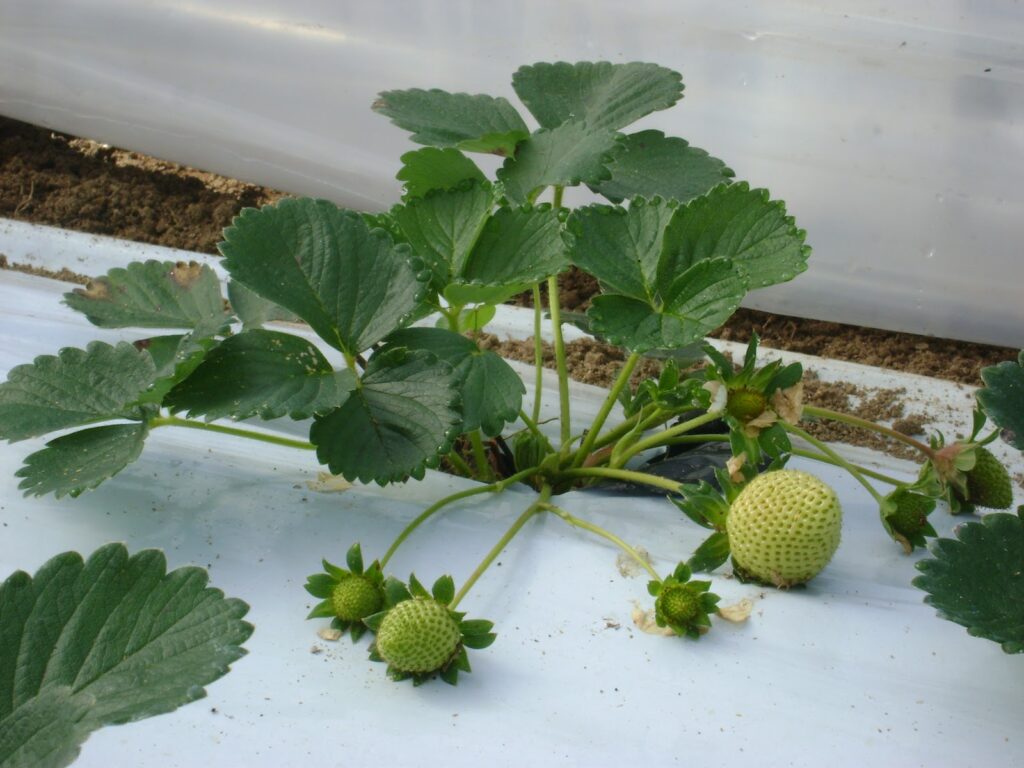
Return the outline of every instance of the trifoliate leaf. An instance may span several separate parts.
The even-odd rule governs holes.
[[[923,573],[912,581],[914,585],[930,594],[924,600],[937,609],[941,617],[966,627],[969,635],[985,638],[1001,644],[1006,653],[1024,653],[1024,526],[1023,509],[1017,515],[1006,513],[990,513],[977,522],[968,522],[956,528],[956,539],[941,538],[931,542],[929,548],[933,557],[917,562],[916,567]]]
[[[686,202],[709,191],[717,185],[728,182],[735,174],[723,162],[680,138],[666,136],[660,131],[648,130],[627,136],[614,147],[606,164],[610,177],[590,187],[596,192],[615,202],[638,196],[649,198],[656,196]]]
[[[461,432],[469,432],[479,428],[488,436],[497,436],[506,424],[516,420],[521,408],[525,387],[521,379],[505,360],[490,350],[480,350],[474,342],[460,335],[438,328],[411,328],[397,331],[386,339],[385,348],[403,347],[432,353],[453,367],[454,383],[460,394],[462,411]]]
[[[746,183],[723,185],[679,208],[666,228],[662,256],[659,263],[658,284],[664,287],[692,265],[700,261],[717,257],[732,258],[751,290],[790,280],[805,269],[810,248],[804,245],[805,232],[796,228],[792,218],[787,217],[783,201],[770,201],[767,190],[751,190]]]
[[[676,72],[654,64],[638,62],[619,64],[604,62],[540,63],[521,67],[513,76],[513,89],[535,118],[544,128],[555,128],[570,120],[582,120],[596,127],[618,130],[652,112],[672,107],[682,96],[683,86],[681,76]]]
[[[540,129],[520,145],[514,157],[509,157],[496,175],[503,184],[506,196],[511,202],[519,204],[533,202],[538,192],[547,186],[573,186],[581,183],[596,184],[611,177],[606,167],[609,156],[618,136],[613,130],[590,126],[581,122],[571,122],[552,129]]]
[[[411,139],[417,143],[441,147],[452,147],[507,156],[513,154],[516,144],[529,134],[529,130],[514,107],[504,98],[462,93],[451,93],[436,89],[408,89],[382,92],[372,106],[374,110],[390,118],[395,125],[413,133]]]
[[[210,352],[194,372],[170,391],[164,403],[173,410],[187,410],[190,416],[204,415],[209,420],[227,417],[241,419],[257,416],[263,419],[272,419],[287,415],[295,419],[308,418],[315,413],[329,411],[341,405],[355,385],[355,375],[347,369],[336,371],[313,344],[297,336],[258,328],[230,337]]]
[[[545,205],[534,208],[501,208],[489,218],[461,272],[455,276],[457,283],[445,289],[445,296],[454,303],[499,303],[526,286],[545,279],[562,271],[568,264],[567,250],[562,237],[562,225],[555,211]],[[482,291],[473,291],[478,287],[486,289]]]
[[[746,292],[744,280],[729,259],[715,259],[696,263],[680,275],[662,297],[664,303],[660,306],[625,296],[608,294],[595,297],[588,313],[595,331],[612,343],[640,353],[653,349],[673,349],[691,344],[721,325],[735,311]]]
[[[404,184],[406,198],[421,197],[434,189],[452,189],[467,180],[486,181],[483,172],[468,158],[457,149],[447,148],[424,147],[424,148],[403,154],[400,158],[403,165],[395,177]]]
[[[567,221],[566,229],[570,243],[570,258],[574,264],[598,279],[604,291],[646,301],[654,300],[658,263],[662,250],[664,230],[676,211],[676,203],[658,198],[648,201],[637,197],[627,209],[603,205],[591,205],[575,209]]]
[[[240,646],[251,634],[252,626],[242,620],[249,606],[206,586],[208,577],[204,570],[190,566],[167,573],[163,554],[150,549],[129,557],[124,545],[112,544],[97,550],[85,563],[77,553],[64,553],[50,560],[32,577],[18,570],[0,586],[0,720],[0,764],[7,766],[64,766],[73,758],[87,733],[105,725],[132,721],[171,711],[205,695],[203,687],[227,673],[230,664],[246,653]]]
[[[48,442],[45,448],[28,456],[23,467],[16,472],[16,476],[23,478],[18,487],[28,495],[40,496],[52,492],[59,498],[65,495],[77,496],[84,491],[94,488],[137,459],[141,452],[148,430],[146,424],[133,423],[101,426],[77,431]]]
[[[421,478],[426,466],[448,451],[461,418],[455,407],[454,379],[451,367],[430,353],[397,348],[371,357],[358,388],[353,391],[341,407],[316,417],[309,437],[317,447],[317,457],[335,474],[340,474],[350,481],[375,482],[381,485],[410,477]]]
[[[275,321],[294,322],[300,320],[294,313],[260,296],[236,281],[229,281],[227,289],[228,297],[231,306],[239,320],[243,323],[243,329],[248,330],[262,327],[265,323]]]
[[[419,274],[410,261],[408,245],[394,243],[383,229],[371,229],[359,214],[341,209],[326,200],[285,199],[275,205],[244,210],[224,233],[226,241],[219,246],[231,276],[261,296],[288,309],[306,321],[330,345],[355,356],[398,327],[418,308],[430,277],[429,270]]]
[[[981,376],[985,385],[977,394],[977,400],[991,421],[1002,430],[1004,439],[1016,448],[1024,451],[1024,351],[1021,351],[1017,361],[1007,361],[981,369]]]
[[[451,280],[453,275],[460,274],[487,222],[494,203],[494,194],[489,184],[469,183],[452,190],[435,190],[392,209],[391,213],[415,254],[428,264],[432,273],[432,285],[439,293]]]
[[[0,385],[0,438],[15,441],[60,429],[110,419],[134,416],[133,404],[156,378],[156,369],[150,355],[123,341],[115,347],[101,342],[91,342],[85,350],[74,348],[62,349],[57,356],[39,356],[33,363],[17,366],[11,370],[7,381]]]
[[[230,319],[225,309],[218,278],[209,267],[195,263],[149,261],[130,263],[127,268],[114,268],[105,275],[90,280],[86,286],[65,294],[65,301],[71,308],[83,312],[94,325],[105,327],[189,328],[198,336],[213,335],[225,327]]]

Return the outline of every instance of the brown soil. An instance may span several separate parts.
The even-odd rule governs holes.
[[[0,117],[0,216],[214,254],[222,231],[242,207],[261,205],[283,197],[282,193],[46,130]],[[741,309],[716,335],[721,338],[744,342],[756,331],[765,346],[857,362],[975,384],[980,368],[1015,357],[1014,350],[781,316]],[[575,270],[560,276],[562,306],[568,311],[583,311],[598,287],[592,278]],[[591,346],[570,351],[580,358],[579,370],[617,369],[622,357],[617,350]],[[609,375],[581,373],[583,380],[601,384]],[[58,276],[80,280],[81,276],[65,271]],[[2,260],[0,267],[19,268]],[[517,301],[529,304],[529,295]]]

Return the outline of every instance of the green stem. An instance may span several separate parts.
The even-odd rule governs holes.
[[[664,446],[666,440],[687,433],[695,428],[720,418],[721,414],[717,412],[708,412],[639,441],[623,451],[617,463],[619,467],[633,456],[647,449]]]
[[[472,469],[468,464],[457,452],[453,450],[447,455],[447,459],[453,466],[466,477],[471,478],[474,476]]]
[[[563,452],[568,448],[571,436],[569,392],[569,379],[568,375],[565,349],[562,333],[557,276],[548,278],[548,301],[551,320],[558,379],[560,410],[560,434]]]
[[[729,442],[729,436],[720,434],[690,434],[675,438],[665,444],[670,445],[712,442]],[[904,485],[905,481],[900,480],[860,465],[852,464],[860,473],[866,476],[894,486]],[[841,466],[837,461],[824,454],[793,447],[789,451],[793,455],[817,461],[835,466]]]
[[[538,437],[545,440],[548,438],[540,431],[539,426],[535,421],[528,416],[525,412],[521,410],[519,416],[520,418],[526,426],[528,430]]]
[[[477,469],[477,478],[485,480],[493,480],[494,476],[487,459],[486,452],[479,430],[474,430],[468,434],[472,448],[475,462]]]
[[[565,469],[558,473],[558,478],[587,478],[591,477],[621,480],[648,485],[677,493],[681,491],[682,483],[651,474],[635,471],[616,468],[598,467]]]
[[[380,561],[382,569],[385,566],[401,545],[419,526],[442,508],[459,500],[486,493],[499,493],[509,486],[524,479],[536,473],[536,469],[531,468],[510,476],[502,481],[457,492],[441,499],[430,506],[406,526],[392,544]]]
[[[533,287],[534,321],[534,332],[535,394],[532,409],[532,419],[534,423],[539,421],[541,407],[543,387],[543,351],[542,328],[543,311],[540,284],[536,282]]]
[[[204,422],[178,418],[173,416],[160,416],[149,420],[149,426],[153,428],[165,426],[172,426],[206,431],[246,438],[277,445],[305,450],[315,450],[315,446],[307,441],[301,441],[239,428]]]
[[[662,582],[661,577],[653,567],[631,546],[614,534],[599,526],[576,517],[559,507],[551,504],[545,504],[543,508],[553,513],[570,525],[590,532],[607,540],[620,548],[646,570],[655,581]]]
[[[526,509],[499,540],[463,584],[448,607],[454,610],[491,564],[527,522],[531,518],[541,510],[552,494],[552,488],[548,485],[544,485],[537,500]]]
[[[842,467],[863,486],[880,505],[883,503],[884,499],[867,481],[857,467],[841,456],[826,444],[799,428],[785,422],[781,421],[786,431],[808,442],[834,461],[836,465]]]
[[[603,436],[598,439],[594,446],[596,450],[618,441],[636,428],[638,433],[642,433],[655,426],[664,422],[671,417],[670,413],[665,412],[654,406],[647,406],[638,414],[633,416],[609,431]],[[639,427],[635,426],[639,423]]]
[[[935,454],[931,447],[909,436],[892,429],[852,415],[815,406],[805,405],[803,409],[804,415],[819,418],[829,419],[878,433],[897,441],[901,442],[918,450],[929,459],[933,459]]]
[[[640,355],[634,352],[629,355],[612,387],[609,391],[601,407],[575,456],[573,466],[578,467],[582,465],[591,451],[601,429],[623,389],[628,385],[632,373],[640,359]]]

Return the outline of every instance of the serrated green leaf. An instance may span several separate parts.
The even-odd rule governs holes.
[[[469,304],[486,304],[495,305],[503,303],[513,296],[530,289],[533,283],[529,282],[521,282],[492,286],[480,284],[469,284],[451,283],[444,289],[443,296],[451,305],[462,306]]]
[[[300,337],[275,331],[256,329],[230,337],[210,352],[190,376],[173,388],[165,398],[165,404],[174,411],[187,411],[190,416],[204,416],[209,420],[227,417],[241,419],[257,416],[263,419],[272,419],[287,415],[295,419],[303,419],[342,405],[356,384],[355,375],[348,369],[336,371],[313,344]]]
[[[686,202],[707,192],[719,184],[728,183],[735,174],[722,161],[709,155],[706,151],[692,146],[682,138],[666,137],[661,131],[647,130],[623,137],[612,150],[606,164],[609,176],[598,183],[590,185],[593,190],[616,203],[638,196],[649,198],[657,196],[682,202]]]
[[[1002,430],[1004,439],[1013,446],[1024,451],[1024,350],[1021,350],[1017,361],[1005,361],[982,369],[981,376],[985,386],[977,392],[977,400],[991,421]]]
[[[992,513],[985,516],[978,522],[965,523],[956,529],[956,539],[937,539],[928,546],[933,557],[917,562],[916,567],[923,573],[912,581],[915,586],[929,593],[925,601],[937,609],[941,617],[966,627],[969,634],[998,642],[1006,653],[1024,653],[1024,523],[1020,514]]]
[[[513,106],[504,98],[462,93],[451,93],[436,89],[409,89],[382,92],[372,106],[374,110],[390,118],[395,125],[412,133],[411,139],[417,143],[441,147],[454,147],[511,156],[517,143],[529,134],[528,128]]]
[[[658,276],[659,286],[667,285],[689,267],[701,261],[718,257],[732,258],[751,290],[790,280],[805,269],[810,249],[804,245],[804,232],[796,228],[792,218],[787,216],[784,203],[780,201],[770,201],[767,190],[753,189],[743,182],[727,186],[723,185],[679,208],[666,228],[662,256],[659,263]]]
[[[156,379],[157,371],[150,355],[123,341],[114,347],[102,342],[91,342],[86,349],[64,348],[55,356],[39,356],[33,363],[17,366],[10,371],[7,381],[0,385],[0,438],[15,441],[57,430],[104,420],[134,416],[133,405],[140,396]]]
[[[480,429],[488,436],[498,436],[505,424],[513,422],[518,416],[526,389],[522,380],[506,361],[491,350],[481,351],[472,340],[446,330],[433,328],[411,328],[398,331],[387,338],[385,348],[402,347],[430,352],[453,367],[455,385],[460,393],[462,416],[460,431],[464,433]]]
[[[329,345],[355,356],[403,324],[418,308],[429,281],[429,272],[421,275],[412,265],[408,245],[394,244],[384,229],[371,229],[358,213],[343,210],[326,200],[288,199],[261,209],[244,209],[225,232],[225,241],[219,246],[232,277],[261,296],[295,313],[309,324]]]
[[[679,276],[663,296],[664,305],[656,308],[647,302],[615,294],[596,296],[588,313],[595,331],[613,343],[635,352],[645,352],[652,349],[672,349],[692,344],[722,324],[735,311],[746,292],[743,278],[728,259],[715,259],[696,263]]]
[[[454,377],[450,366],[430,353],[397,348],[371,358],[359,386],[341,407],[316,417],[309,437],[317,449],[317,458],[335,474],[340,474],[350,481],[385,483],[422,477],[425,467],[449,450],[461,418],[454,406],[457,399]]]
[[[447,605],[454,599],[455,593],[454,581],[450,575],[443,575],[437,579],[433,585],[431,592],[434,599],[443,605]]]
[[[646,301],[653,301],[658,263],[662,250],[664,232],[678,205],[674,201],[650,200],[636,198],[627,209],[603,205],[593,205],[577,208],[569,217],[566,227],[570,248],[569,255],[574,264],[598,279],[604,291]]]
[[[97,486],[137,459],[140,454],[148,432],[146,424],[134,423],[101,426],[78,431],[58,438],[47,443],[45,448],[28,456],[23,467],[16,472],[16,476],[22,479],[18,487],[27,495],[40,496],[53,492],[58,499],[69,494],[74,497]]]
[[[404,205],[395,207],[391,213],[415,253],[429,265],[432,273],[432,287],[440,293],[456,274],[460,274],[487,223],[494,204],[494,194],[490,185],[471,182],[456,189],[432,191],[423,197],[411,200]]]
[[[516,288],[543,280],[563,270],[568,264],[567,250],[562,237],[562,224],[554,210],[546,205],[533,208],[500,208],[488,219],[467,261],[455,279],[467,288],[482,287]],[[489,298],[477,299],[480,303],[499,303]],[[447,288],[444,295],[450,295]]]
[[[603,62],[539,63],[521,67],[513,76],[512,85],[518,96],[541,125],[546,128],[555,128],[570,120],[583,120],[596,127],[618,130],[652,112],[672,107],[682,96],[683,87],[681,76],[676,72],[654,64],[638,62],[619,64]]]
[[[199,337],[214,335],[228,324],[230,317],[225,308],[218,278],[209,267],[195,263],[150,261],[130,263],[126,268],[114,268],[105,275],[90,280],[87,286],[65,294],[65,303],[73,309],[84,313],[92,323],[101,327],[189,328]]]
[[[533,134],[519,146],[514,157],[509,157],[497,173],[498,179],[503,182],[505,195],[511,202],[520,204],[533,202],[538,192],[547,186],[573,186],[581,183],[596,184],[611,177],[606,165],[618,136],[613,130],[593,127],[581,122],[569,122],[552,129],[541,129]]]
[[[230,304],[238,319],[242,322],[244,331],[262,327],[265,323],[274,321],[295,322],[299,320],[296,314],[260,296],[236,281],[232,280],[228,282],[227,291]]]
[[[75,694],[69,686],[51,686],[5,718],[0,719],[0,765],[4,768],[61,768],[72,763],[77,757],[81,746],[93,729],[85,719],[96,700],[88,694]]]
[[[496,307],[488,304],[483,304],[461,310],[458,316],[458,329],[462,332],[483,330],[486,326],[496,315]],[[438,321],[437,327],[446,329],[450,329],[448,320],[442,316]]]
[[[122,544],[102,546],[85,563],[77,553],[64,553],[50,560],[32,577],[20,570],[0,585],[0,688],[0,746],[3,765],[40,764],[14,762],[14,757],[43,756],[47,765],[65,765],[88,732],[105,725],[132,721],[171,711],[205,695],[203,687],[221,677],[245,651],[239,646],[251,635],[252,627],[242,620],[249,606],[207,586],[207,572],[190,566],[167,573],[163,554],[149,549],[130,557]],[[60,722],[77,727],[55,727],[54,717]]]
[[[426,147],[403,154],[400,159],[403,165],[395,177],[404,184],[406,199],[421,197],[434,190],[453,188],[468,180],[484,182],[486,178],[477,165],[456,148],[446,148]]]

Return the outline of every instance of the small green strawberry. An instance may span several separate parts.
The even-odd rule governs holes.
[[[471,672],[466,648],[487,648],[494,640],[493,623],[485,620],[464,620],[464,615],[449,608],[455,594],[454,584],[450,576],[440,576],[429,593],[412,574],[408,587],[392,577],[385,582],[385,597],[386,609],[366,618],[365,623],[377,633],[370,650],[370,659],[388,663],[388,675],[395,680],[412,679],[417,686],[437,674],[449,684],[456,685],[459,671]]]
[[[358,640],[367,629],[362,620],[380,611],[384,605],[385,597],[383,586],[384,581],[380,566],[376,561],[364,570],[360,546],[357,542],[349,550],[346,557],[349,571],[323,560],[324,572],[309,576],[305,588],[310,594],[323,600],[313,608],[307,618],[332,618],[332,627],[342,630],[349,630],[353,641]]]
[[[711,625],[709,614],[715,612],[719,596],[709,592],[711,581],[691,581],[691,570],[685,563],[679,563],[672,575],[662,581],[650,581],[647,588],[651,595],[656,597],[655,606],[655,621],[658,626],[671,628],[677,635],[684,635],[695,638],[707,632]]]
[[[813,475],[797,470],[777,470],[760,475],[752,480],[732,503],[726,522],[728,537],[737,577],[782,587],[789,587],[809,581],[827,565],[839,545],[841,526],[841,510],[837,496],[831,488]]]
[[[1009,509],[1013,502],[1012,482],[1007,469],[986,447],[980,445],[974,448],[975,464],[966,474],[967,478],[968,501],[974,505],[994,509]]]
[[[902,487],[895,490],[884,499],[881,509],[883,524],[890,536],[902,546],[907,554],[911,553],[915,547],[926,547],[926,536],[935,537],[937,533],[928,521],[928,516],[936,507],[936,498],[912,491],[908,488]]]
[[[729,389],[727,396],[726,411],[742,423],[747,423],[755,419],[763,414],[768,405],[768,401],[764,393],[755,389],[743,388],[739,389]]]

